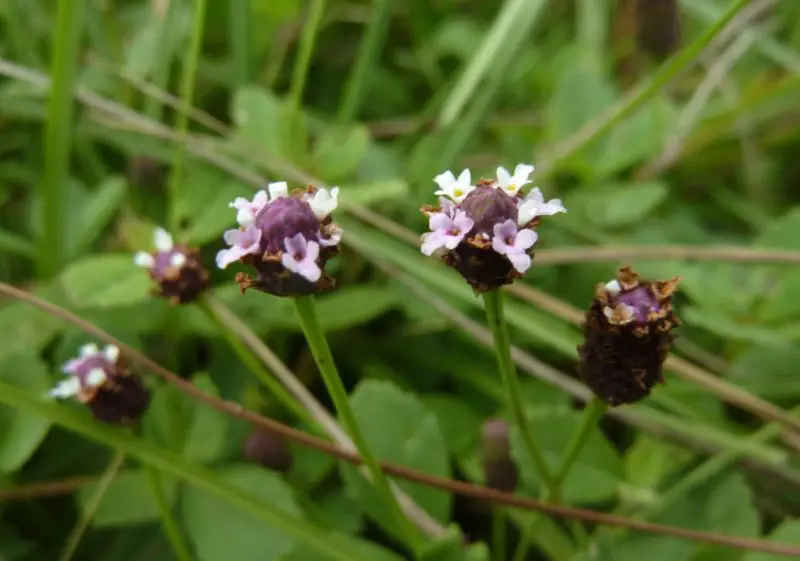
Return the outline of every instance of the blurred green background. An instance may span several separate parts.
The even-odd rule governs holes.
[[[786,410],[800,403],[800,189],[800,3],[794,1],[468,0],[4,0],[0,5],[0,280],[29,290],[84,317],[211,393],[305,430],[312,430],[253,375],[260,362],[242,360],[241,332],[255,333],[327,408],[331,406],[288,301],[259,294],[240,295],[231,270],[218,271],[212,261],[235,217],[227,203],[274,180],[342,186],[337,222],[345,229],[343,252],[328,265],[339,287],[318,300],[320,314],[358,417],[377,456],[433,474],[483,483],[478,441],[483,420],[507,414],[479,300],[457,275],[418,253],[418,235],[427,228],[418,206],[434,202],[434,175],[470,167],[475,179],[530,161],[546,198],[562,198],[570,212],[543,223],[533,268],[508,301],[507,314],[534,429],[554,466],[561,458],[585,397],[576,369],[579,312],[590,303],[596,285],[627,263],[649,277],[683,277],[677,311],[684,322],[666,383],[649,399],[607,418],[595,432],[566,483],[566,502],[688,527],[800,543],[800,473],[796,432],[782,438],[761,407],[768,402]],[[67,417],[88,428],[93,422],[53,405],[45,416],[23,407],[0,406],[0,561],[62,560],[65,541],[83,535],[72,559],[122,561],[175,559],[160,527],[161,511],[140,464],[129,460],[110,482],[84,536],[80,527],[112,451],[60,426]],[[292,445],[290,469],[265,469],[244,444],[251,429],[153,380],[154,401],[146,419],[146,439],[322,531],[367,559],[403,559],[381,506],[353,471],[318,453]],[[313,561],[332,558],[224,502],[168,477],[164,497],[197,559],[204,561]],[[1,299],[0,380],[40,394],[57,381],[60,365],[91,337],[28,304]],[[656,536],[590,529],[593,547],[583,551],[560,521],[545,519],[526,559],[640,561],[768,561],[769,556]],[[246,324],[218,326],[195,306],[174,308],[149,295],[150,279],[131,262],[134,251],[150,248],[154,226],[168,227],[178,240],[201,248],[214,282],[213,299]],[[492,532],[488,505],[405,482],[401,487],[452,535],[431,548],[427,561],[488,561]],[[716,467],[656,513],[656,505],[710,453],[726,454]],[[532,515],[508,510],[507,549],[515,544]],[[518,492],[535,497],[539,481],[522,456]],[[725,27],[716,24],[735,3],[741,8]],[[61,484],[56,491],[25,491],[42,482]],[[286,442],[261,444],[281,451]],[[461,549],[464,534],[476,545]],[[697,384],[724,379],[733,385]]]

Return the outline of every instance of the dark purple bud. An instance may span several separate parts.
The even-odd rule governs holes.
[[[481,434],[481,458],[487,486],[494,489],[510,492],[516,488],[518,480],[518,470],[510,455],[509,425],[505,419],[489,419],[483,423]]]
[[[112,345],[107,346],[101,352],[96,345],[88,344],[81,348],[79,356],[67,362],[62,369],[69,377],[60,383],[50,392],[51,396],[58,398],[73,398],[86,405],[98,420],[113,424],[130,424],[138,421],[149,405],[150,395],[138,375],[120,359],[118,348]]]
[[[672,299],[679,282],[677,277],[667,281],[643,281],[628,266],[618,270],[617,279],[598,286],[584,323],[584,343],[578,347],[583,377],[593,392],[611,406],[636,402],[648,396],[655,385],[664,382],[662,366],[667,357],[675,334],[671,331],[681,323],[673,311]]]
[[[279,472],[286,472],[291,469],[293,462],[293,455],[289,446],[284,437],[277,433],[256,428],[249,435],[244,446],[244,455],[249,459],[271,470]]]
[[[517,200],[508,195],[504,190],[496,188],[495,184],[490,181],[482,180],[465,198],[458,206],[458,210],[463,210],[474,223],[473,233],[492,236],[495,225],[511,220],[516,224],[518,216]]]

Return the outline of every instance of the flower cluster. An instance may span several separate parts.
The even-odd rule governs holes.
[[[194,301],[209,286],[209,276],[202,264],[197,250],[181,245],[175,245],[172,236],[162,228],[155,228],[153,244],[156,250],[151,253],[141,251],[136,253],[134,257],[135,264],[148,270],[149,275],[158,286],[157,293],[174,304],[183,304]]]
[[[111,345],[107,346],[101,351],[95,344],[88,344],[81,347],[78,357],[70,360],[64,365],[63,371],[68,377],[59,383],[49,394],[53,397],[61,399],[72,398],[88,406],[94,417],[103,422],[127,424],[138,421],[148,406],[151,396],[135,372],[128,368],[120,358],[118,347]]]
[[[472,185],[470,170],[465,170],[457,177],[450,171],[438,175],[434,180],[438,185],[439,207],[425,205],[420,210],[428,217],[430,231],[422,236],[421,252],[428,256],[439,253],[446,264],[455,268],[476,291],[485,292],[513,282],[531,268],[533,247],[538,239],[537,228],[540,216],[548,216],[567,211],[560,200],[545,201],[542,192],[534,186],[526,195],[522,188],[531,183],[529,176],[534,170],[533,166],[521,164],[515,167],[513,175],[503,168],[498,168],[496,180],[482,179]]]
[[[596,395],[612,406],[639,401],[649,395],[652,388],[658,383],[663,383],[662,365],[668,354],[675,335],[672,330],[681,323],[673,312],[672,299],[680,281],[677,277],[667,281],[653,281],[643,280],[627,266],[618,271],[616,279],[604,284],[599,284],[584,323],[585,342],[578,348],[581,360],[581,371],[586,382]]]
[[[255,279],[241,273],[236,277],[243,291],[251,287],[278,296],[296,296],[326,291],[334,287],[334,280],[324,272],[326,262],[338,252],[342,231],[331,219],[331,213],[337,206],[339,188],[328,189],[311,187],[289,193],[286,182],[270,183],[266,190],[259,191],[252,200],[239,197],[228,206],[236,209],[239,228],[226,231],[223,238],[230,247],[219,252],[216,258],[217,266],[223,269],[237,261],[252,266],[257,272]]]

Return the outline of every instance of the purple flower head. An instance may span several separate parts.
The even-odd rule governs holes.
[[[239,197],[229,205],[237,210],[237,219],[241,228],[225,232],[224,240],[230,247],[217,253],[217,266],[223,269],[237,261],[254,267],[257,273],[255,278],[240,274],[237,278],[243,290],[252,287],[279,296],[295,296],[323,291],[332,288],[333,280],[324,273],[325,262],[337,253],[343,230],[333,222],[330,215],[338,204],[339,188],[326,189],[309,186],[306,190],[289,193],[286,183],[270,183],[265,190],[258,192],[252,201]]]
[[[134,255],[134,262],[137,266],[146,268],[151,278],[160,288],[155,292],[175,305],[195,301],[200,293],[208,287],[209,283],[208,273],[202,265],[198,251],[183,245],[176,245],[171,235],[161,227],[155,229],[153,244],[156,250],[151,253],[140,251]]]
[[[429,220],[430,232],[423,235],[422,253],[428,256],[432,255],[435,251],[441,248],[445,248],[451,250],[455,249],[472,229],[474,224],[464,211],[456,211],[453,217],[443,212],[432,215]]]
[[[511,218],[505,222],[494,226],[494,236],[492,239],[492,248],[499,254],[504,255],[508,258],[515,270],[522,274],[530,268],[532,261],[531,257],[527,251],[536,243],[538,236],[535,231],[526,229],[518,230],[516,225]]]
[[[421,248],[422,254],[431,255],[438,251],[446,264],[455,268],[476,291],[485,292],[513,282],[532,266],[531,249],[538,239],[535,229],[538,225],[537,217],[566,211],[559,200],[545,202],[539,189],[535,188],[526,197],[523,188],[532,182],[529,178],[534,169],[532,165],[518,164],[512,173],[501,167],[497,167],[497,178],[493,180],[482,179],[472,186],[470,170],[463,170],[457,179],[449,170],[434,178],[439,187],[435,194],[440,196],[438,207],[426,205],[420,209],[429,219],[430,232],[423,235]]]
[[[70,360],[64,365],[63,370],[68,377],[51,390],[50,395],[58,399],[73,398],[89,407],[95,417],[99,420],[110,423],[125,423],[139,420],[149,404],[149,393],[136,374],[127,368],[120,359],[117,346],[108,345],[101,351],[95,344],[88,344],[81,347],[78,357]]]
[[[597,286],[595,297],[584,318],[584,343],[578,348],[581,359],[581,371],[586,382],[596,395],[612,406],[635,402],[647,397],[656,385],[664,382],[662,367],[669,353],[674,335],[671,331],[681,323],[673,311],[672,300],[680,280],[676,277],[667,281],[641,280],[628,266],[618,270],[616,280]]]

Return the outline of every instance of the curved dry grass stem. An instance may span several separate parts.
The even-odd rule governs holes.
[[[573,518],[596,524],[626,528],[631,530],[652,533],[700,542],[785,556],[800,556],[800,546],[770,542],[765,540],[744,538],[644,522],[609,514],[563,506],[557,506],[472,484],[423,473],[403,466],[380,461],[381,468],[385,473],[425,485],[479,500],[530,510],[565,518]],[[248,422],[331,456],[358,465],[362,462],[357,454],[245,409],[241,405],[206,394],[195,386],[86,320],[71,312],[25,291],[0,282],[0,293],[37,307],[74,325],[108,344],[116,345],[122,354],[132,362],[148,369],[189,396],[212,407],[217,410]]]

